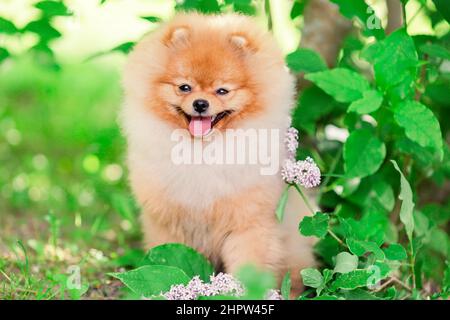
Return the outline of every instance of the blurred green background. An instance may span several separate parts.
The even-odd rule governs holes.
[[[204,11],[216,11],[216,1],[186,1],[178,3],[170,0],[69,0],[48,5],[52,1],[0,0],[0,57],[0,299],[34,298],[43,299],[63,297],[116,298],[120,296],[119,285],[107,277],[104,273],[126,266],[134,265],[142,253],[139,249],[140,233],[137,215],[138,211],[127,186],[127,173],[124,164],[125,141],[121,135],[116,120],[121,101],[120,72],[131,44],[174,14],[176,9],[188,9],[200,3]],[[263,26],[268,22],[267,3],[271,4],[270,13],[272,31],[286,55],[295,50],[301,38],[303,1],[219,1],[222,11],[238,11],[256,15]],[[410,34],[445,35],[450,26],[445,21],[435,24],[426,10],[420,10],[423,0],[409,2],[409,18],[414,20],[409,27]],[[70,273],[67,269],[70,265],[81,266],[83,288],[78,290],[65,290],[64,285]],[[382,19],[386,25],[386,10],[384,1],[369,1]],[[330,159],[319,160],[323,170],[329,167]],[[448,91],[446,96],[438,95],[448,107]],[[298,14],[293,16],[293,6],[297,6]],[[349,40],[347,50],[356,43]],[[318,121],[320,116],[313,116],[312,121]]]

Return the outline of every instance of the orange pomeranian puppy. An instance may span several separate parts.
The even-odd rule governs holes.
[[[125,101],[120,120],[128,142],[128,164],[132,189],[142,209],[142,222],[146,245],[150,247],[171,242],[183,243],[197,249],[209,258],[217,269],[232,273],[242,265],[250,263],[271,271],[280,279],[288,269],[292,271],[293,285],[299,286],[299,270],[314,264],[310,240],[301,237],[298,232],[298,223],[307,210],[296,195],[290,195],[282,224],[276,219],[275,210],[284,186],[279,172],[280,164],[286,156],[282,142],[289,123],[289,114],[294,101],[295,88],[294,81],[284,63],[283,56],[270,34],[262,29],[252,18],[238,15],[207,16],[191,13],[179,15],[142,40],[130,55],[124,76]],[[216,150],[215,161],[192,160],[200,149],[206,152],[208,148]],[[267,161],[248,161],[231,161],[252,149],[257,149],[256,157]],[[242,137],[249,138],[245,146],[228,143]],[[192,152],[180,159],[179,153],[188,149]],[[226,159],[220,162],[218,149]],[[271,152],[269,157],[260,156]]]

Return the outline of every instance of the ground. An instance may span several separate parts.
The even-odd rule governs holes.
[[[36,66],[31,57],[24,57],[14,63],[3,65],[0,74],[0,209],[0,299],[45,299],[65,297],[111,299],[126,295],[120,285],[107,274],[126,266],[133,266],[141,256],[139,227],[137,221],[137,209],[128,188],[123,160],[125,144],[115,120],[121,99],[118,70],[92,62],[64,67],[59,70]],[[81,289],[68,290],[67,285],[73,277],[75,271],[79,270]]]

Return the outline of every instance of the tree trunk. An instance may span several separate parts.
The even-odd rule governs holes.
[[[352,22],[344,17],[340,14],[337,6],[328,0],[310,0],[304,12],[304,27],[302,31],[302,36],[300,44],[300,47],[312,49],[320,53],[330,67],[334,66],[336,63],[343,39],[344,39],[351,29]]]
[[[389,34],[391,33],[402,26],[403,22],[402,13],[402,5],[400,1],[401,0],[386,0],[387,7],[388,11],[388,21],[386,29],[386,33]]]

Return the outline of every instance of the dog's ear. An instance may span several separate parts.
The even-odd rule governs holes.
[[[240,51],[244,53],[255,52],[256,48],[246,35],[242,34],[233,34],[229,37],[229,41],[233,47]]]
[[[177,27],[170,30],[166,36],[164,40],[164,44],[169,47],[178,47],[184,45],[188,43],[190,34],[190,30],[186,27],[182,26],[181,27]]]

